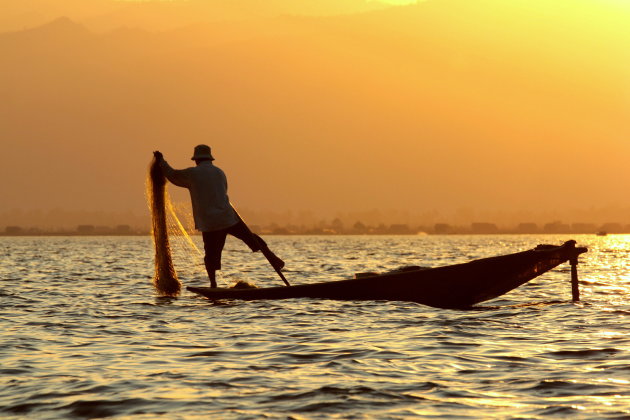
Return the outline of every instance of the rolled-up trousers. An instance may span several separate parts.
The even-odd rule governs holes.
[[[228,234],[229,234],[241,240],[254,252],[258,251],[267,246],[266,242],[259,236],[253,233],[245,224],[242,220],[230,227],[216,231],[202,232],[205,254],[204,261],[207,271],[215,271],[221,269],[221,257],[223,248]]]

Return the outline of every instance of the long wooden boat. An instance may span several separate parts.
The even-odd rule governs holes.
[[[440,308],[465,308],[500,296],[510,291],[567,261],[571,262],[574,276],[574,300],[576,300],[577,282],[577,273],[575,267],[579,255],[587,251],[586,247],[575,247],[575,241],[571,240],[560,246],[548,245],[540,245],[533,249],[512,254],[475,260],[465,263],[426,269],[416,268],[402,271],[345,280],[290,286],[242,289],[230,288],[188,287],[188,290],[213,300],[236,299],[248,300],[269,299],[312,298],[344,300],[385,300],[410,301]]]

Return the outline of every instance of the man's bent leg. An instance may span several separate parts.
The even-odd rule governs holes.
[[[205,253],[204,260],[205,265],[208,275],[210,281],[211,287],[215,288],[217,287],[216,276],[216,270],[221,270],[221,256],[223,247],[224,247],[227,232],[224,228],[223,230],[208,232],[202,232]]]
[[[285,265],[284,261],[272,252],[264,241],[257,235],[253,235],[256,237],[262,242],[261,248],[260,249],[263,254],[269,261],[274,268],[278,270],[282,270]]]
[[[227,229],[227,233],[232,235],[246,243],[253,253],[260,250],[263,254],[270,262],[273,267],[278,270],[281,270],[285,265],[284,261],[275,255],[269,248],[264,240],[259,236],[255,234],[247,227],[243,221],[239,221],[237,224]]]

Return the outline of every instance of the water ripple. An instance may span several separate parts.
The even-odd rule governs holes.
[[[440,310],[408,302],[348,302],[305,300],[212,303],[186,292],[179,298],[156,298],[151,288],[152,252],[149,238],[0,238],[0,248],[6,251],[0,270],[0,416],[20,418],[194,418],[293,418],[297,419],[356,418],[617,418],[629,418],[630,327],[626,321],[630,311],[630,237],[613,235],[604,238],[584,236],[576,239],[591,248],[580,264],[583,303],[571,303],[567,267],[555,270],[498,299],[468,311]],[[268,242],[288,263],[287,277],[296,284],[351,277],[355,272],[391,270],[404,265],[438,266],[530,248],[539,243],[562,243],[566,237],[505,236],[479,237],[454,236],[424,237],[271,237]],[[261,256],[249,252],[237,242],[228,241],[224,257],[223,285],[238,279],[252,280],[262,287],[280,284]],[[177,266],[187,285],[206,285],[200,262]]]

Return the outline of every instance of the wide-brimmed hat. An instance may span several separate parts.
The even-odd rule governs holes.
[[[201,144],[202,145],[197,145],[194,149],[194,153],[192,158],[190,159],[193,160],[206,159],[215,160],[211,154],[211,149],[209,146]]]

